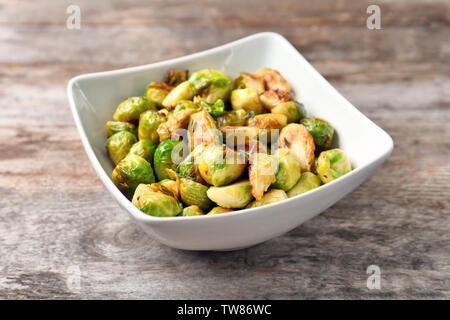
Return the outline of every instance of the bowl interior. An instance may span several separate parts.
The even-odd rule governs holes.
[[[73,100],[73,104],[81,126],[94,153],[104,171],[109,177],[113,169],[105,148],[106,133],[105,123],[111,119],[117,105],[128,97],[143,94],[148,82],[161,80],[168,69],[188,69],[192,71],[205,68],[218,69],[232,77],[236,77],[240,71],[253,72],[264,67],[276,69],[286,78],[295,92],[296,100],[303,102],[309,116],[316,116],[328,120],[336,129],[336,145],[345,151],[355,168],[368,164],[387,154],[392,147],[392,140],[387,134],[362,114],[335,90],[283,37],[272,33],[259,34],[216,48],[192,55],[150,65],[120,70],[80,76],[73,79],[69,84],[69,95]]]

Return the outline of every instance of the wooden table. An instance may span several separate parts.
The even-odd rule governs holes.
[[[0,298],[125,298],[200,299],[223,298],[289,299],[316,298],[362,299],[450,298],[450,162],[450,54],[449,1],[353,1],[349,0],[229,1],[75,1],[81,7],[81,30],[68,30],[66,7],[74,1],[35,1],[0,0]],[[151,240],[122,212],[106,191],[91,166],[83,149],[69,109],[65,88],[69,79],[78,74],[146,64],[206,49],[259,31],[273,31],[284,34],[340,92],[393,137],[395,144],[393,155],[376,174],[355,191],[322,214],[285,235],[249,249],[232,252],[189,252],[170,249]],[[380,4],[382,30],[366,29],[368,4]],[[368,265],[378,265],[381,270],[381,289],[369,290],[366,285]]]

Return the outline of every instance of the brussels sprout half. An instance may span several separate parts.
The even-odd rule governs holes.
[[[196,92],[196,91],[193,85],[188,81],[184,81],[178,85],[171,91],[169,93],[165,98],[162,103],[163,107],[167,108],[171,108],[175,107],[178,103],[179,101],[184,100],[189,100],[193,98]]]
[[[128,131],[132,133],[137,137],[138,137],[137,130],[136,126],[134,124],[126,122],[114,121],[107,121],[106,126],[107,136],[109,137],[118,132],[123,131]]]
[[[152,216],[161,217],[171,217],[176,216],[182,213],[183,207],[181,203],[175,198],[171,192],[162,187],[155,186],[155,184],[150,185],[140,184],[137,188],[135,192],[133,197],[132,202],[138,209],[147,214]]]
[[[148,101],[152,101],[154,103],[159,107],[163,107],[162,103],[166,97],[173,89],[173,87],[165,83],[161,82],[151,82],[147,87],[145,93],[145,95]]]
[[[260,114],[264,112],[264,108],[259,98],[258,91],[252,88],[248,88],[244,89],[236,89],[232,91],[230,99],[232,107],[235,110],[243,109],[247,111],[251,111],[256,114]]]
[[[321,180],[314,174],[310,172],[304,172],[303,174],[302,172],[300,179],[296,185],[290,190],[287,193],[288,197],[293,197],[297,195],[301,194],[318,187],[321,185]]]
[[[260,200],[255,200],[249,203],[246,208],[253,208],[262,206],[278,202],[287,199],[288,197],[285,191],[277,189],[269,189]]]
[[[234,209],[244,208],[253,198],[251,191],[251,186],[248,180],[244,180],[226,186],[218,187],[210,187],[207,191],[207,196],[214,202],[221,207],[226,208],[236,208]]]
[[[159,143],[159,136],[157,131],[158,127],[166,121],[166,117],[162,113],[151,110],[144,112],[140,115],[139,122],[138,133],[139,139],[144,140],[148,140],[152,141],[155,145]]]
[[[121,131],[114,134],[108,138],[105,144],[110,158],[116,166],[121,160],[125,158],[131,148],[137,141],[136,136],[128,131]]]
[[[275,155],[278,161],[278,170],[275,176],[276,180],[272,185],[275,189],[281,189],[287,192],[297,183],[300,178],[301,174],[301,164],[294,155],[292,155],[290,150],[286,148],[281,148],[283,149],[278,149]]]
[[[183,209],[182,216],[199,216],[204,215],[204,213],[199,207],[195,205],[191,205]]]
[[[112,173],[112,180],[115,185],[128,197],[132,196],[134,191],[139,184],[150,184],[155,182],[155,179],[152,167],[151,167],[150,163],[143,158],[137,155],[129,155],[119,162],[115,168]]]
[[[130,150],[128,154],[135,154],[143,158],[149,162],[149,163],[153,163],[153,157],[156,147],[154,143],[152,141],[148,140],[141,140],[137,142],[130,148]]]
[[[305,126],[312,136],[316,145],[326,148],[331,147],[333,139],[334,133],[334,128],[330,123],[325,120],[317,118],[303,118],[300,123]]]
[[[176,170],[178,163],[173,160],[178,160],[182,158],[182,148],[176,155],[179,159],[172,159],[172,150],[182,141],[168,140],[163,140],[158,146],[155,151],[154,156],[154,167],[156,176],[158,180],[170,179],[170,177],[166,170],[169,169]]]
[[[225,213],[234,211],[235,210],[220,207],[218,206],[219,207],[214,207],[212,210],[207,213],[207,215],[212,215]]]
[[[317,161],[316,171],[319,177],[323,183],[327,183],[344,175],[352,170],[352,167],[347,157],[343,151],[339,149],[332,149],[325,151],[321,152]]]
[[[307,129],[303,125],[299,124],[291,123],[282,129],[279,137],[278,144],[280,148],[289,148],[294,156],[300,161],[301,165],[302,171],[310,171],[312,163],[314,160],[314,156],[315,146],[314,141],[311,135]]]
[[[219,128],[221,127],[228,126],[245,126],[247,122],[250,118],[254,117],[254,112],[250,111],[247,111],[243,109],[238,109],[240,110],[225,111],[222,116],[216,118],[216,121]]]
[[[211,145],[203,149],[201,156],[199,166],[199,171],[203,179],[208,183],[215,186],[221,186],[229,184],[241,176],[246,166],[244,159],[234,151],[224,146],[215,145]]]
[[[180,70],[170,69],[165,76],[163,82],[171,86],[176,86],[185,81],[188,79],[188,75],[189,71],[187,70]]]
[[[141,113],[148,110],[157,110],[156,106],[153,102],[149,101],[144,97],[131,97],[120,103],[117,108],[114,114],[113,118],[115,121],[128,122],[137,122]]]
[[[182,201],[185,205],[196,205],[202,209],[207,210],[213,207],[214,205],[210,200],[207,195],[208,187],[204,185],[189,179],[182,178],[180,181],[180,193]]]
[[[278,167],[277,160],[274,156],[262,153],[254,153],[250,158],[249,174],[249,178],[251,186],[251,192],[254,197],[258,200],[262,198],[264,193],[268,189],[270,185],[276,181],[275,173],[276,173]]]
[[[282,114],[286,116],[287,118],[287,123],[290,123],[297,122],[301,119],[306,116],[306,111],[303,105],[295,101],[289,101],[287,102],[283,102],[277,105],[273,108],[270,111],[275,114]]]
[[[266,89],[271,90],[277,90],[282,91],[289,92],[291,89],[287,81],[282,77],[278,71],[272,69],[264,68],[263,69],[259,69],[255,74],[255,75],[260,76],[264,79]]]
[[[241,72],[239,76],[233,80],[232,85],[233,89],[241,89],[252,88],[257,90],[259,94],[263,93],[265,89],[264,79],[260,76],[244,72]]]
[[[199,71],[192,73],[189,77],[188,81],[193,85],[201,99],[208,103],[213,104],[220,99],[224,101],[228,98],[230,87],[231,80],[225,75],[221,72],[216,70],[210,69],[204,69]]]
[[[181,178],[188,178],[200,183],[205,184],[204,180],[201,176],[198,167],[202,151],[203,151],[204,145],[199,145],[179,164],[177,168],[177,172]]]

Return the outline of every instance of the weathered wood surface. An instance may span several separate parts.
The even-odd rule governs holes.
[[[255,298],[286,299],[309,298],[400,298],[450,298],[450,90],[449,1],[296,1],[144,1],[77,1],[81,8],[82,29],[71,31],[65,28],[67,1],[34,1],[0,0],[0,298],[200,298]],[[70,113],[65,91],[66,81],[78,74],[149,63],[212,47],[260,31],[269,30],[283,34],[356,106],[392,135],[396,145],[393,155],[376,174],[355,191],[322,214],[285,235],[249,249],[227,253],[182,251],[170,249],[151,240],[116,205],[103,187],[87,159]],[[382,30],[368,30],[365,25],[368,4],[379,4],[382,11]],[[381,268],[381,290],[368,290],[366,268],[373,263]],[[80,287],[66,285],[74,269],[80,269]]]

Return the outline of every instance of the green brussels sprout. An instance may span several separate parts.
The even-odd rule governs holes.
[[[257,90],[259,94],[264,93],[265,89],[264,79],[260,76],[244,72],[241,72],[239,76],[233,80],[233,81],[232,85],[233,89],[238,89],[253,88]]]
[[[288,197],[285,191],[277,189],[269,189],[260,200],[255,200],[249,203],[246,208],[252,208],[259,207],[265,205],[271,204],[277,202],[287,199]]]
[[[192,205],[196,205],[202,209],[205,210],[212,208],[214,205],[210,200],[207,195],[208,187],[204,185],[189,179],[181,178],[180,181],[180,194],[182,202],[187,206]]]
[[[182,216],[199,216],[204,215],[203,211],[197,206],[196,205],[192,205],[183,209]]]
[[[163,107],[162,103],[166,97],[170,92],[173,88],[173,87],[165,83],[159,82],[151,82],[147,87],[145,93],[145,95],[148,101],[152,101],[154,103],[159,107]]]
[[[199,145],[179,164],[177,168],[177,172],[181,178],[188,178],[200,183],[205,184],[204,180],[201,176],[199,171],[198,166],[202,151],[204,146],[203,145]]]
[[[175,107],[178,103],[179,101],[184,100],[189,100],[193,98],[196,92],[196,91],[193,85],[188,81],[184,81],[178,85],[171,91],[169,93],[165,98],[162,103],[163,107],[170,108]]]
[[[316,118],[303,118],[300,123],[305,126],[312,136],[316,145],[326,148],[331,147],[334,134],[334,129],[332,125],[328,122],[322,119]]]
[[[276,181],[275,173],[276,173],[278,167],[277,160],[274,156],[262,153],[253,153],[250,158],[249,175],[249,179],[251,186],[251,192],[256,200],[260,200],[263,196],[264,192],[268,189],[270,185]]]
[[[316,171],[319,177],[323,183],[327,183],[344,175],[352,170],[352,167],[347,157],[343,151],[339,149],[332,149],[325,151],[321,152],[317,161]]]
[[[287,193],[288,197],[293,197],[297,195],[301,194],[318,187],[321,185],[321,180],[314,174],[310,172],[305,172],[303,173],[302,173],[300,178],[296,185],[290,190]]]
[[[279,104],[285,102],[292,101],[294,97],[292,93],[293,92],[288,92],[273,90],[268,90],[261,94],[260,96],[260,100],[263,105],[265,109],[269,111],[275,107]]]
[[[109,137],[116,133],[120,132],[121,131],[128,131],[132,133],[137,137],[137,129],[135,125],[131,123],[126,122],[112,121],[108,121],[106,124],[107,136]]]
[[[141,184],[137,187],[133,197],[132,202],[138,209],[148,215],[159,217],[173,217],[178,215],[182,213],[183,207],[181,203],[176,199],[171,192],[163,187],[153,184],[149,185]]]
[[[137,155],[127,155],[123,160],[119,162],[115,168],[112,173],[112,180],[115,185],[128,197],[132,196],[134,191],[139,184],[150,184],[155,182],[155,179],[152,167],[148,161],[141,157]]]
[[[200,158],[199,171],[203,179],[208,183],[215,186],[221,186],[229,184],[241,176],[246,166],[245,161],[235,151],[230,149],[225,146],[211,145],[203,149],[203,151]]]
[[[155,151],[154,156],[154,167],[156,176],[158,180],[162,180],[170,178],[169,174],[167,173],[166,169],[176,170],[177,164],[173,162],[172,155],[172,150],[182,141],[168,140],[163,140],[158,146]],[[181,159],[182,154],[179,153],[178,155]]]
[[[289,148],[294,156],[299,160],[301,164],[302,172],[311,170],[311,166],[314,160],[314,156],[315,146],[314,141],[311,135],[307,129],[301,124],[293,123],[289,124],[281,130],[278,141],[279,148]]]
[[[237,109],[239,110],[228,111],[224,112],[223,115],[219,116],[216,120],[218,127],[231,126],[245,126],[248,120],[254,117],[254,112],[250,111],[247,111],[243,109]]]
[[[228,185],[220,187],[210,187],[207,191],[207,196],[218,205],[224,208],[232,208],[237,209],[245,207],[253,198],[251,191],[251,186],[248,180],[244,180]]]
[[[287,123],[289,123],[298,122],[298,121],[306,116],[306,111],[303,105],[304,104],[299,103],[295,101],[289,101],[287,102],[283,102],[279,104],[270,110],[272,112],[270,113],[279,114],[284,114],[287,118]]]
[[[223,115],[225,107],[223,100],[219,99],[213,104],[210,104],[205,101],[201,100],[199,101],[199,105],[207,111],[211,116],[216,117]]]
[[[128,154],[135,154],[142,157],[150,163],[153,163],[153,157],[156,147],[154,143],[152,141],[148,140],[141,140],[137,142],[130,148],[130,150]]]
[[[206,214],[208,215],[212,215],[224,213],[231,212],[235,210],[223,208],[218,206],[219,207],[214,207],[211,211]]]
[[[180,100],[177,104],[174,110],[174,114],[175,113],[183,111],[187,111],[187,110],[191,112],[191,114],[194,113],[201,111],[201,108],[194,103],[193,101],[187,100]]]
[[[159,144],[159,136],[157,130],[161,124],[166,122],[166,117],[162,114],[155,111],[149,110],[144,112],[140,115],[139,122],[138,133],[139,139],[144,140],[150,140],[155,144]]]
[[[256,76],[260,76],[264,79],[265,85],[268,90],[276,90],[280,91],[289,92],[291,89],[287,81],[282,77],[278,71],[271,69],[266,68],[262,69],[259,69],[255,74]]]
[[[107,139],[106,143],[106,147],[110,158],[116,166],[121,160],[125,158],[131,148],[137,141],[135,135],[128,131],[121,131],[116,133]]]
[[[169,69],[163,81],[165,83],[171,86],[176,86],[185,81],[188,79],[188,75],[189,71],[187,70],[179,70]]]
[[[208,103],[213,104],[220,99],[224,101],[228,98],[230,87],[231,80],[225,75],[221,72],[216,70],[210,69],[205,69],[193,73],[190,75],[188,80],[195,88],[201,99],[205,100]]]
[[[156,110],[156,106],[153,102],[149,101],[144,97],[131,97],[120,103],[117,108],[114,114],[113,118],[115,121],[128,122],[137,122],[141,113],[148,110]]]
[[[277,150],[276,155],[275,155],[278,161],[278,170],[275,176],[276,180],[272,185],[275,189],[281,189],[287,192],[294,187],[300,178],[301,174],[301,164],[294,155],[292,155],[290,150],[286,148],[282,148]]]
[[[252,111],[256,114],[260,114],[264,112],[264,108],[260,101],[257,89],[249,88],[244,89],[236,89],[231,92],[231,97],[230,97],[232,108],[235,110],[243,109],[247,111]]]

